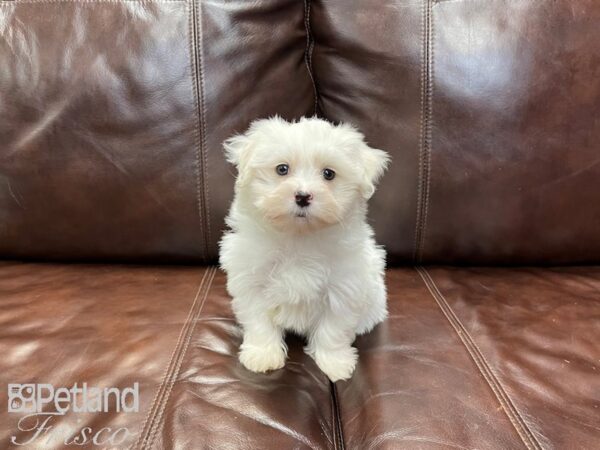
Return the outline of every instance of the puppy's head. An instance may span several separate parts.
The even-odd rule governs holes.
[[[293,124],[275,116],[275,118],[254,121],[246,133],[228,139],[224,145],[228,161],[236,165],[238,172],[236,183],[236,193],[238,201],[255,210],[278,230],[303,232],[322,228],[344,221],[350,212],[363,205],[374,193],[376,183],[383,173],[389,161],[389,156],[384,151],[371,148],[365,143],[363,135],[350,125],[342,124],[337,126],[316,118],[303,119]]]

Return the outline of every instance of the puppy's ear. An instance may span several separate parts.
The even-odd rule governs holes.
[[[385,151],[369,147],[363,140],[361,147],[361,153],[364,176],[361,190],[364,198],[368,199],[375,193],[375,186],[380,179],[390,163],[391,158]]]
[[[236,181],[236,185],[244,185],[249,175],[249,163],[251,152],[252,140],[247,133],[228,138],[223,144],[225,151],[226,160],[237,167],[238,173]]]

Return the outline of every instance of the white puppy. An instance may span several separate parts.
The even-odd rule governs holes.
[[[386,317],[386,290],[384,282],[385,251],[374,242],[372,229],[366,222],[367,200],[374,194],[375,184],[387,166],[390,157],[383,151],[371,148],[364,142],[363,135],[351,126],[344,124],[335,126],[323,120],[312,118],[290,123],[277,117],[254,122],[245,134],[229,138],[224,145],[228,160],[237,166],[238,174],[235,186],[235,197],[226,221],[231,230],[225,234],[220,243],[220,264],[227,273],[227,288],[233,299],[233,310],[244,334],[239,356],[241,363],[251,371],[262,372],[283,367],[287,354],[284,333],[287,329],[308,337],[308,345],[305,350],[332,381],[347,379],[352,375],[357,359],[357,351],[352,345],[356,335],[368,332]]]

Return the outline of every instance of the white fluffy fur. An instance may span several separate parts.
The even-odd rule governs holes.
[[[277,117],[254,122],[246,133],[229,139],[224,144],[228,160],[238,168],[234,199],[227,220],[230,229],[221,240],[220,263],[228,275],[227,288],[233,299],[233,310],[245,333],[238,358],[250,371],[263,372],[284,367],[287,351],[283,336],[286,329],[308,336],[308,344],[305,350],[332,381],[347,379],[352,375],[357,361],[357,351],[352,345],[356,335],[368,332],[387,316],[384,276],[385,251],[375,243],[372,230],[366,221],[367,201],[375,191],[375,184],[386,168],[390,157],[384,152],[367,146],[361,133],[347,124],[335,125],[312,117],[291,124]],[[304,211],[296,205],[294,197],[297,191],[310,192],[314,198]],[[322,171],[326,168],[334,170],[337,176],[331,181],[324,180]],[[276,165],[289,164],[289,174],[281,176],[276,173]]]

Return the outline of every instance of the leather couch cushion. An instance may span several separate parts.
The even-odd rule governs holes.
[[[476,360],[478,368],[491,388],[495,387],[495,394],[521,434],[524,441],[534,448],[595,448],[600,440],[600,374],[600,267],[575,267],[571,268],[523,269],[431,269],[424,277],[436,300],[472,357]]]
[[[389,271],[387,279],[389,294],[389,318],[370,334],[359,338],[356,343],[360,357],[358,369],[350,381],[337,383],[337,394],[340,406],[340,417],[347,449],[427,449],[432,448],[509,449],[521,448],[520,439],[485,382],[416,271],[412,269]]]
[[[64,439],[87,426],[95,429],[127,427],[131,434],[122,445],[136,448],[245,449],[268,448],[310,448],[317,449],[416,448],[594,448],[600,437],[598,428],[600,337],[600,268],[528,269],[402,268],[387,271],[390,317],[370,334],[357,340],[361,361],[352,379],[332,386],[302,349],[302,339],[289,337],[290,357],[284,369],[267,374],[251,374],[238,363],[236,355],[241,336],[230,311],[224,275],[213,268],[0,263],[0,379],[3,391],[9,383],[50,383],[57,387],[86,382],[91,386],[125,387],[140,383],[140,409],[138,413],[79,414],[72,412],[52,418],[53,427],[44,438],[42,448],[62,448]],[[25,415],[0,410],[0,448],[8,447],[12,435],[22,442],[32,436],[30,431],[18,431],[18,420]]]
[[[364,131],[371,144],[391,152],[393,163],[371,203],[371,215],[378,239],[389,250],[391,262],[421,261],[425,263],[512,264],[598,262],[600,255],[600,168],[599,152],[600,130],[597,119],[600,114],[600,26],[600,3],[593,0],[560,0],[549,2],[525,2],[518,0],[465,1],[333,0],[311,2],[311,29],[314,37],[313,66],[321,114],[332,121],[350,121]]]
[[[441,268],[394,270],[388,274],[391,318],[373,332],[357,341],[361,357],[359,368],[351,381],[336,384],[346,448],[476,448],[489,449],[596,448],[599,441],[600,393],[600,268],[594,267],[549,269]]]
[[[98,433],[100,443],[124,426],[128,431],[117,434],[118,448],[228,448],[232,449],[281,448],[331,448],[335,439],[332,402],[328,380],[302,351],[301,342],[291,345],[290,359],[285,369],[266,375],[256,375],[245,370],[236,360],[241,333],[233,320],[224,288],[224,275],[214,268],[109,266],[0,263],[0,387],[5,393],[9,383],[51,383],[55,388],[86,384],[90,387],[127,388],[139,382],[140,412],[79,413],[71,412],[51,418],[49,431],[30,442],[36,421],[47,417],[27,419],[18,426],[25,413],[9,413],[4,406],[0,411],[0,448],[9,448],[13,436],[27,448],[66,448],[63,442],[90,426],[89,440],[78,443],[92,448],[91,438]]]

